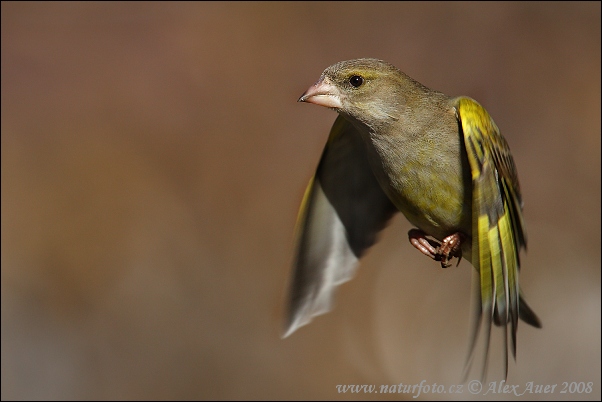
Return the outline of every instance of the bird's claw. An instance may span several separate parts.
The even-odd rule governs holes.
[[[442,242],[425,237],[428,236],[422,231],[417,229],[413,229],[408,232],[410,243],[422,253],[436,261],[440,261],[442,268],[447,268],[451,266],[450,262],[454,257],[458,258],[457,266],[462,259],[461,244],[466,236],[459,232],[453,234],[444,238]]]

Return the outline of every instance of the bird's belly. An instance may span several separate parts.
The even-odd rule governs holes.
[[[367,150],[372,169],[381,187],[399,211],[403,213],[410,222],[427,234],[440,240],[459,231],[471,237],[472,215],[472,180],[467,158],[457,137],[435,136],[424,134],[409,137],[405,136],[367,136]]]
[[[471,199],[470,192],[465,189],[462,174],[459,170],[446,168],[442,169],[434,169],[431,165],[429,174],[420,174],[423,169],[403,167],[396,172],[388,175],[385,191],[392,201],[411,223],[426,233],[440,240],[449,235],[459,231],[471,236]]]

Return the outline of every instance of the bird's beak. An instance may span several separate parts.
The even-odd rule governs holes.
[[[321,77],[318,81],[307,90],[298,100],[298,102],[306,102],[315,104],[321,106],[338,109],[342,107],[340,93],[336,86],[326,77]]]

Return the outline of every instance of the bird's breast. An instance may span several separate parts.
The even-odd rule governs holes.
[[[372,136],[369,146],[369,158],[375,175],[381,186],[390,199],[411,223],[430,235],[440,240],[449,235],[459,231],[471,236],[471,191],[472,185],[467,161],[461,147],[459,137],[454,141],[435,136],[411,137],[376,137]]]

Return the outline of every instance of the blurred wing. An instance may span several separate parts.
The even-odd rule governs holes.
[[[384,228],[390,218],[397,210],[382,190],[373,174],[367,158],[366,148],[359,133],[347,120],[339,116],[333,126],[315,175],[307,187],[297,222],[297,251],[290,291],[286,332],[284,337],[288,336],[298,328],[310,322],[314,316],[328,312],[331,308],[334,288],[353,277],[358,261],[364,251],[375,243],[377,233]]]
[[[522,213],[522,203],[516,169],[508,146],[495,124],[485,109],[472,99],[463,97],[456,100],[456,110],[462,129],[472,176],[473,189],[472,262],[479,273],[480,307],[477,318],[474,323],[469,363],[472,359],[478,333],[482,325],[485,332],[485,356],[483,375],[486,369],[490,335],[492,322],[504,327],[505,339],[505,368],[507,376],[508,362],[508,331],[510,331],[512,352],[515,357],[516,350],[516,333],[519,314],[519,292],[518,273],[520,264],[519,257],[520,248],[526,247],[526,236]]]

